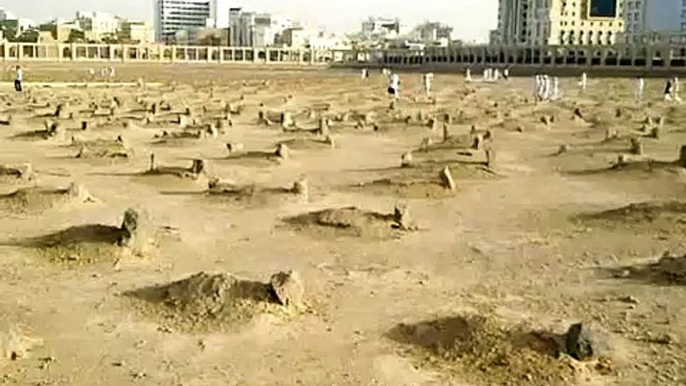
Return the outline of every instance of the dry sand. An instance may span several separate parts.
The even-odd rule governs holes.
[[[579,92],[575,79],[562,79],[564,101],[533,104],[531,79],[517,78],[496,84],[464,83],[461,75],[436,75],[434,101],[420,95],[420,74],[403,75],[403,99],[392,106],[386,94],[386,80],[376,72],[365,82],[357,72],[203,66],[119,65],[116,79],[129,85],[105,87],[40,87],[27,84],[25,95],[12,94],[9,85],[0,86],[0,181],[0,385],[168,385],[172,386],[279,385],[686,385],[686,301],[684,253],[686,171],[676,161],[686,139],[684,106],[661,103],[662,81],[649,79],[644,103],[633,101],[633,82],[625,79],[590,79],[587,92]],[[597,361],[580,362],[560,352],[562,333],[579,321],[600,330],[610,350]],[[30,64],[25,71],[28,82],[82,82],[89,65]],[[298,304],[279,303],[272,274],[297,271],[299,282],[277,280]],[[122,215],[131,207],[141,214],[139,223]]]

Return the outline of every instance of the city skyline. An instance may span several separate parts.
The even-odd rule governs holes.
[[[361,22],[370,16],[397,17],[405,24],[414,25],[428,20],[444,22],[454,27],[454,37],[468,41],[487,41],[489,30],[495,28],[497,21],[497,0],[458,0],[448,3],[439,3],[434,7],[413,3],[399,4],[390,0],[378,0],[372,3],[367,1],[353,0],[346,2],[326,3],[313,0],[292,0],[287,3],[274,0],[255,0],[248,3],[236,1],[236,6],[245,6],[250,10],[270,12],[289,16],[311,25],[323,27],[332,32],[343,33],[359,31]],[[153,0],[130,0],[104,1],[96,4],[86,0],[65,0],[61,2],[47,2],[43,0],[26,0],[19,2],[8,0],[0,0],[0,8],[4,8],[20,16],[40,22],[54,18],[73,18],[77,11],[100,11],[140,20],[153,21]]]

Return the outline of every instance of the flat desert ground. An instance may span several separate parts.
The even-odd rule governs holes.
[[[535,103],[532,78],[466,83],[462,74],[435,74],[433,98],[421,94],[421,74],[402,74],[403,98],[392,104],[386,93],[387,79],[375,70],[366,81],[355,71],[263,67],[116,64],[117,76],[107,88],[98,80],[85,87],[64,83],[87,80],[90,64],[25,64],[26,92],[14,94],[10,82],[0,85],[0,385],[163,385],[167,386],[284,385],[686,385],[686,245],[686,171],[679,160],[686,137],[686,106],[662,102],[663,79],[648,80],[643,102],[634,99],[634,79],[591,78],[584,92],[573,77],[561,79],[562,100]],[[569,354],[567,330],[578,322],[589,335],[593,354],[581,361]],[[3,76],[8,82],[13,74],[8,63]]]

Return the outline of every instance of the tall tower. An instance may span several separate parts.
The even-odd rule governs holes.
[[[207,27],[207,19],[212,19],[212,0],[156,0],[155,5],[155,22],[156,40],[159,42],[169,42],[173,40],[177,31],[187,31]]]
[[[520,45],[526,43],[526,39],[528,28],[529,6],[530,0],[499,0],[498,26],[499,38],[502,44],[509,45]]]

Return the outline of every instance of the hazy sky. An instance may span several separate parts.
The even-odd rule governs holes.
[[[487,38],[489,29],[494,28],[497,22],[497,0],[430,0],[426,1],[388,0],[236,0],[236,4],[255,11],[268,11],[289,16],[315,26],[325,26],[329,31],[339,32],[359,30],[361,21],[371,15],[397,17],[411,26],[417,23],[428,20],[448,23],[455,28],[455,36],[467,40]],[[77,10],[88,11],[98,10],[132,18],[152,21],[153,7],[154,0],[0,0],[0,8],[4,8],[22,17],[30,18],[39,22],[55,17],[72,18]]]

